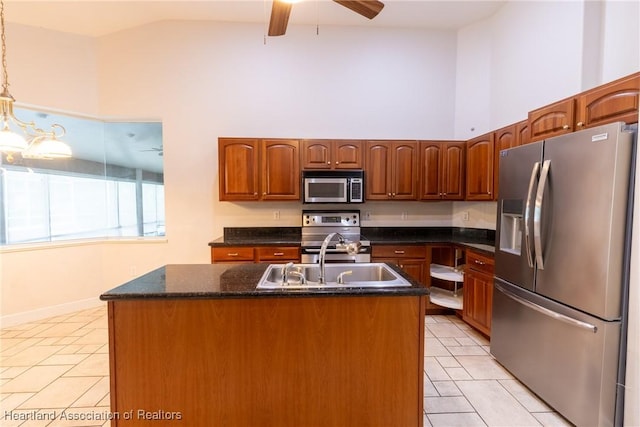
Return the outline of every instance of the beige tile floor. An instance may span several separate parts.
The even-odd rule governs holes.
[[[80,426],[108,426],[109,406],[108,347],[106,308],[100,307],[44,320],[2,329],[0,333],[0,423],[1,427]],[[489,354],[488,340],[454,316],[426,316],[424,394],[424,426],[565,426],[570,425],[504,370]]]

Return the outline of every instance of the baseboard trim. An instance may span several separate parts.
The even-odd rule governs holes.
[[[76,311],[98,307],[104,303],[97,297],[90,298],[41,308],[24,312],[7,315],[0,317],[0,328],[10,327],[30,322],[37,321],[51,317],[67,314]]]

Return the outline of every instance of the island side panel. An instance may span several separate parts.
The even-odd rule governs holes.
[[[111,409],[119,415],[114,426],[157,426],[160,417],[162,426],[310,426],[326,427],[361,426],[421,426],[423,421],[424,296],[398,296],[394,297],[342,297],[223,299],[160,299],[116,300],[110,302]]]

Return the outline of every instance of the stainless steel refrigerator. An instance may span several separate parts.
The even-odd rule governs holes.
[[[619,122],[501,151],[500,156],[499,199],[498,204],[492,322],[490,350],[497,360],[530,389],[574,424],[606,426],[622,424],[630,240],[635,143],[637,131]]]

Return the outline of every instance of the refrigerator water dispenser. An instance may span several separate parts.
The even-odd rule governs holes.
[[[523,224],[523,200],[503,200],[501,208],[500,235],[499,250],[516,255],[521,255],[522,234]]]

